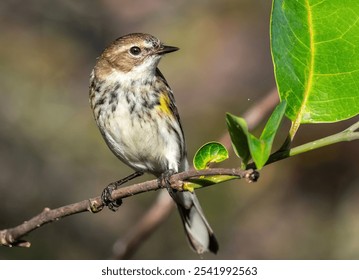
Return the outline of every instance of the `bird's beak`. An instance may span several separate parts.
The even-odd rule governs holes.
[[[170,46],[162,45],[156,52],[156,54],[162,55],[167,53],[174,52],[180,49],[178,47]]]

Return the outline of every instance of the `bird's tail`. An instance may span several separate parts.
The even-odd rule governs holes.
[[[191,246],[198,254],[202,254],[208,251],[213,253],[217,253],[219,246],[212,229],[209,224],[204,215],[198,200],[194,192],[193,193],[188,191],[182,192],[177,191],[172,193],[171,195],[175,201],[181,217],[188,240]]]
[[[219,246],[212,229],[209,224],[205,217],[202,209],[195,193],[187,191],[182,192],[178,191],[170,190],[170,194],[176,203],[181,217],[188,240],[193,250],[199,254],[202,254],[208,251],[213,253],[217,253]],[[182,169],[187,171],[188,165],[186,161]]]

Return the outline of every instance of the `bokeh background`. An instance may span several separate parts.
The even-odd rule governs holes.
[[[269,44],[270,0],[201,0],[197,1],[133,0],[120,1],[110,0],[95,1],[47,0],[1,0],[0,5],[0,199],[0,229],[12,227],[37,214],[45,207],[54,208],[99,195],[108,183],[128,175],[131,171],[115,158],[104,143],[96,126],[88,102],[88,79],[96,58],[111,41],[122,35],[133,32],[145,32],[155,35],[168,44],[180,47],[180,52],[169,55],[161,61],[160,67],[174,91],[183,123],[190,158],[204,142],[219,139],[226,130],[225,111],[240,115],[259,101],[275,86]],[[204,255],[208,259],[359,259],[359,152],[358,143],[351,142],[334,145],[264,167],[259,183],[253,184],[237,181],[197,191],[203,207],[220,243],[220,250],[217,256]],[[113,243],[139,219],[159,194],[153,192],[126,199],[117,214],[106,210],[98,214],[82,213],[45,226],[31,233],[27,238],[33,244],[30,249],[0,247],[0,259],[106,259],[110,257]],[[178,214],[174,211],[166,221],[145,241],[133,259],[198,259],[196,255],[188,248]],[[353,120],[334,124],[302,126],[297,135],[296,144],[304,143],[336,132],[347,127]],[[279,145],[284,138],[289,125],[286,121],[277,140]],[[239,164],[232,152],[231,157],[223,166],[235,166]],[[261,124],[254,132],[260,134]]]

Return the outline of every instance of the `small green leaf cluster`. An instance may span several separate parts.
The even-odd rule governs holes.
[[[233,115],[227,112],[227,124],[233,147],[236,155],[242,159],[242,168],[245,169],[249,161],[253,159],[257,169],[261,169],[265,164],[269,158],[271,152],[274,139],[284,115],[286,107],[286,102],[282,101],[275,109],[265,126],[260,137],[258,138],[249,132],[245,119]]]

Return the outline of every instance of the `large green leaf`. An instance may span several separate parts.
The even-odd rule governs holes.
[[[286,115],[299,126],[300,123],[336,122],[359,114],[359,0],[274,0],[273,5],[271,23],[271,45],[277,85],[281,99],[288,101]]]

